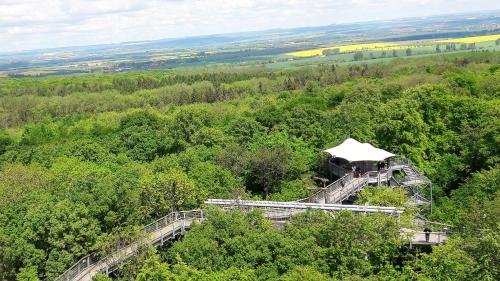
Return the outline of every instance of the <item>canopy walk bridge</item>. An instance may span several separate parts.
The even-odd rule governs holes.
[[[343,205],[344,202],[369,185],[380,185],[384,183],[390,186],[397,186],[406,188],[411,191],[412,205],[430,204],[432,212],[432,183],[408,160],[401,158],[397,158],[392,154],[384,152],[392,158],[387,168],[376,171],[369,171],[363,174],[345,170],[346,169],[331,162],[332,171],[338,172],[340,178],[327,186],[319,189],[313,194],[307,198],[292,202],[254,201],[214,199],[210,199],[204,202],[208,205],[213,205],[228,209],[237,208],[246,211],[257,209],[262,210],[265,217],[276,223],[287,223],[293,215],[313,209],[328,212],[341,211],[345,210],[360,214],[381,213],[399,217],[403,212],[404,208],[355,205]],[[193,211],[174,212],[144,227],[142,231],[146,236],[138,241],[116,250],[103,258],[94,253],[84,257],[55,280],[60,281],[89,281],[97,274],[107,275],[116,270],[132,256],[137,253],[141,245],[148,245],[159,246],[182,235],[194,222],[203,222],[206,218],[203,210],[191,210]],[[438,245],[444,243],[448,238],[446,231],[440,232],[421,232],[406,228],[400,230],[401,235],[407,239],[409,245]],[[431,199],[427,200],[420,192],[418,187],[422,185],[429,185]],[[396,174],[401,174],[396,180]],[[367,147],[364,143],[361,147]]]
[[[130,257],[136,254],[140,246],[144,244],[156,246],[163,245],[166,241],[174,240],[188,229],[196,222],[202,222],[206,219],[204,210],[194,210],[182,212],[174,212],[144,227],[141,231],[147,234],[145,238],[119,249],[105,257],[100,257],[96,254],[91,254],[81,259],[55,280],[60,281],[90,281],[96,274],[103,274],[107,276],[114,271]],[[361,214],[382,213],[399,217],[404,212],[403,208],[356,205],[327,204],[317,203],[287,202],[257,201],[210,199],[205,202],[208,205],[220,206],[225,209],[232,209],[237,208],[246,211],[258,209],[262,210],[266,218],[278,223],[286,223],[294,215],[311,209],[316,210],[321,210],[327,212],[347,210]],[[429,233],[429,239],[426,239],[426,233],[415,231],[408,229],[401,229],[401,235],[407,238],[410,245],[437,245],[446,241],[448,237],[445,232],[433,232]]]

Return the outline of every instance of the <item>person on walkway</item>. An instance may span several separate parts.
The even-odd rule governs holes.
[[[430,238],[431,229],[427,227],[424,229],[424,230],[426,242],[429,242]]]

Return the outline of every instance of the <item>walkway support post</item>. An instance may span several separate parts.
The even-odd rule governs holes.
[[[430,212],[432,215],[433,207],[433,193],[432,186],[432,182],[429,183],[430,187]]]

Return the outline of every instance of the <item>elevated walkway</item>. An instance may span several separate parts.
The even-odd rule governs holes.
[[[161,246],[167,241],[174,239],[179,235],[183,234],[191,225],[195,221],[201,221],[205,220],[203,210],[194,210],[183,212],[174,212],[144,227],[141,231],[148,235],[143,241],[139,241],[125,247],[105,257],[99,257],[95,254],[88,255],[81,259],[55,280],[60,281],[91,281],[93,277],[98,274],[103,274],[107,276],[116,269],[116,268],[130,257],[136,254],[139,246],[142,243],[155,246]]]
[[[427,245],[430,246],[442,244],[448,239],[448,234],[445,232],[430,232],[428,233],[420,231],[416,231],[409,229],[401,229],[400,231],[401,235],[409,237],[409,243],[410,247],[417,246],[423,246]],[[429,234],[429,238],[427,239],[425,234]]]
[[[329,185],[323,190],[318,191],[310,197],[299,200],[297,202],[306,203],[335,204],[341,204],[345,200],[368,185],[369,181],[369,172],[361,177],[357,178],[353,177],[353,173],[350,173]]]
[[[399,216],[404,212],[402,208],[353,205],[340,204],[370,184],[375,184],[379,185],[384,182],[393,182],[398,186],[405,187],[411,190],[415,205],[428,204],[432,202],[421,195],[417,187],[423,184],[430,185],[432,198],[432,184],[409,160],[398,158],[392,161],[388,169],[380,172],[368,172],[355,178],[353,173],[349,172],[341,178],[307,198],[293,202],[254,201],[236,200],[208,199],[205,203],[209,205],[215,205],[226,209],[237,208],[245,210],[262,209],[265,217],[275,222],[286,223],[295,214],[311,209],[327,211],[338,211],[347,210],[357,213],[381,213]],[[185,232],[196,221],[201,222],[205,220],[203,209],[183,212],[174,212],[146,226],[141,230],[148,236],[140,241],[127,246],[105,257],[99,257],[94,254],[84,257],[59,277],[56,281],[90,281],[95,275],[100,273],[108,275],[131,256],[135,255],[141,243],[156,246],[162,245],[167,241],[174,239]],[[446,232],[430,232],[428,241],[424,232],[418,232],[408,229],[401,229],[401,235],[407,237],[410,245],[440,245],[448,239]],[[397,170],[404,172],[404,177],[399,182],[394,179],[393,172]]]
[[[195,210],[183,212],[174,212],[146,226],[142,230],[148,237],[118,250],[105,257],[99,257],[94,254],[84,257],[55,280],[58,281],[91,281],[93,277],[98,274],[108,275],[115,270],[129,258],[137,253],[139,245],[144,244],[159,246],[170,240],[174,239],[188,230],[195,221],[200,222],[205,221],[204,210]],[[208,199],[205,203],[209,205],[215,205],[227,209],[237,208],[244,210],[260,209],[264,211],[264,216],[269,219],[281,223],[286,223],[295,214],[311,209],[327,211],[335,211],[348,210],[357,213],[383,213],[398,216],[404,212],[403,208],[371,206],[347,205],[291,202],[254,201],[213,199]],[[401,234],[409,239],[411,245],[435,245],[440,244],[446,241],[447,237],[446,233],[431,233],[431,239],[427,242],[425,239],[425,233],[412,231],[407,229],[402,229]]]
[[[400,215],[404,212],[403,208],[377,206],[359,205],[326,204],[316,203],[288,202],[266,201],[237,200],[219,199],[208,199],[204,204],[219,206],[227,209],[236,208],[244,210],[249,210],[260,209],[264,211],[264,217],[272,216],[274,212],[290,212],[290,214],[294,214],[298,212],[303,212],[309,210],[340,211],[346,210],[351,211],[354,213],[380,213]]]

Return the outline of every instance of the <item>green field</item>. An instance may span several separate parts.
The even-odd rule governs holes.
[[[363,54],[363,58],[358,61],[355,60],[354,56],[355,52],[350,52],[327,56],[318,56],[299,58],[294,58],[286,54],[280,57],[280,61],[274,63],[268,64],[269,67],[274,68],[298,67],[320,63],[354,63],[362,61],[362,62],[367,63],[386,61],[394,58],[398,58],[416,56],[424,56],[437,54],[436,50],[436,46],[440,45],[440,53],[449,53],[471,51],[500,51],[500,46],[494,41],[484,41],[475,44],[475,48],[472,50],[460,50],[460,44],[456,44],[456,50],[446,50],[446,43],[426,42],[411,44],[411,53],[409,56],[406,52],[407,48],[402,48],[396,50],[376,51],[365,50],[357,52]]]

